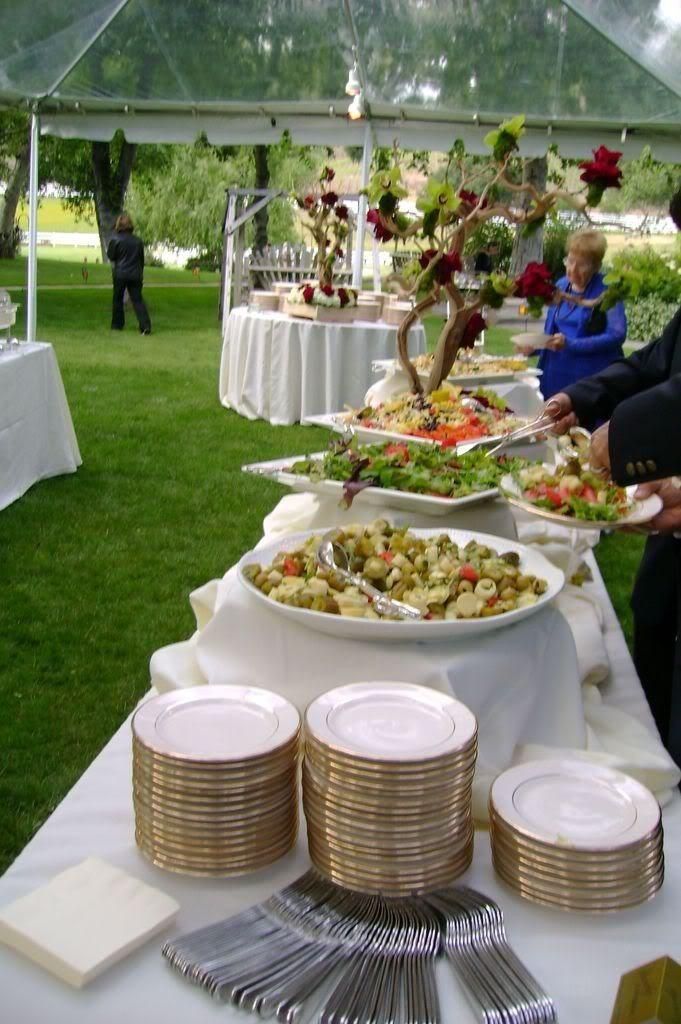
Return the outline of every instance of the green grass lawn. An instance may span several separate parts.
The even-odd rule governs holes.
[[[39,336],[55,344],[84,461],[77,474],[42,482],[0,514],[0,700],[0,871],[8,865],[89,764],[148,688],[148,659],[155,648],[190,635],[194,625],[187,598],[192,589],[223,572],[260,538],[262,520],[285,491],[277,484],[240,473],[241,463],[313,450],[324,445],[324,431],[248,421],[220,407],[217,396],[220,338],[216,316],[216,293],[211,289],[160,289],[147,295],[155,328],[152,337],[141,338],[133,321],[119,334],[108,331],[110,295],[107,291],[46,291],[39,296]],[[619,611],[623,614],[640,546],[638,537],[610,537],[601,546],[603,568]],[[507,331],[489,332],[489,348],[508,346]]]
[[[50,246],[38,248],[38,285],[86,285],[111,284],[111,266],[102,264],[99,250],[62,246]],[[202,271],[197,277],[191,272],[181,268],[147,267],[145,271],[145,285],[174,284],[219,283],[218,273]],[[24,289],[27,283],[27,257],[22,255],[13,260],[0,259],[0,287],[11,289]],[[86,284],[82,272],[85,265],[88,272],[88,280]]]

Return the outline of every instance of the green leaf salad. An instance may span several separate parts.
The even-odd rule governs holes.
[[[361,444],[354,441],[337,441],[323,457],[302,459],[287,467],[287,472],[308,477],[313,480],[332,480],[344,483],[344,502],[349,508],[357,493],[369,486],[453,499],[496,488],[502,475],[520,467],[520,460],[503,457],[496,459],[487,457],[483,451],[478,449],[466,454],[458,454],[452,449],[406,442],[395,443]]]

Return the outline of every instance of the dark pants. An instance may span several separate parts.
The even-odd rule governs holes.
[[[142,280],[130,280],[113,277],[113,288],[112,329],[122,330],[125,322],[124,311],[124,295],[127,290],[138,320],[140,331],[151,330],[151,324],[147,308],[142,296]]]
[[[681,542],[671,537],[657,536],[648,539],[632,596],[632,607],[634,614],[634,657],[635,665],[654,718],[664,743],[676,763],[681,767]]]

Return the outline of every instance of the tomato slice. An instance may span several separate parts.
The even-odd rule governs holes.
[[[411,461],[408,448],[406,444],[396,443],[391,443],[385,446],[384,452],[385,456],[400,455],[404,463]]]
[[[585,483],[582,493],[582,497],[589,502],[596,503],[597,499],[597,495],[593,487]]]
[[[387,550],[379,553],[378,557],[382,558],[387,564],[391,564],[394,558],[394,554],[391,550]]]
[[[460,568],[460,578],[466,580],[472,583],[476,583],[479,579],[479,575],[476,571],[473,566],[469,564],[466,564]]]
[[[301,572],[301,568],[296,560],[289,556],[284,559],[283,567],[284,575],[289,576],[300,576]]]

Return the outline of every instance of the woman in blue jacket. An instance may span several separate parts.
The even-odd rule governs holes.
[[[545,323],[545,333],[552,336],[546,348],[541,350],[538,365],[542,372],[540,386],[543,396],[547,399],[584,377],[600,372],[614,361],[623,357],[622,345],[626,336],[627,326],[623,304],[619,302],[605,314],[598,306],[591,308],[577,305],[563,299],[559,304],[550,308]],[[569,236],[565,265],[567,274],[557,282],[558,289],[586,300],[595,298],[606,289],[600,269],[608,243],[603,234],[593,230],[581,230]]]

